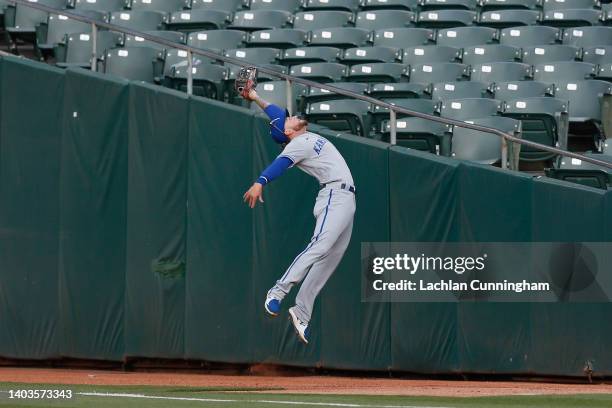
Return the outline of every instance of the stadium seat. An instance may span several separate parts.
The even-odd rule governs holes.
[[[306,118],[311,123],[323,126],[333,130],[351,133],[357,135],[366,136],[369,131],[368,113],[370,105],[368,102],[355,99],[341,99],[328,101],[313,103],[308,106],[306,110]]]
[[[603,64],[612,62],[612,44],[607,46],[595,46],[587,47],[583,48],[582,57],[583,62],[595,64]]]
[[[534,65],[533,76],[534,80],[551,83],[562,82],[576,81],[590,78],[595,76],[596,72],[596,66],[588,63],[573,61],[564,61],[560,62],[554,62]]]
[[[564,157],[560,157],[555,162],[554,167],[545,169],[546,176],[557,179],[590,187],[608,190],[612,183],[612,176],[607,168],[574,158]],[[607,161],[605,155],[590,153],[586,153],[587,156]]]
[[[572,134],[584,134],[590,136],[594,136],[594,144],[599,147],[603,135],[600,128],[602,117],[602,102],[603,96],[612,94],[612,83],[600,80],[581,80],[576,82],[558,83],[555,84],[555,97],[569,102],[569,120],[571,125],[581,124],[579,132],[575,125],[572,130]]]
[[[510,82],[497,82],[489,88],[495,99],[505,101],[509,101],[522,98],[541,97],[550,96],[554,95],[554,89],[552,85],[547,83],[536,81],[514,81]]]
[[[599,5],[599,0],[543,0],[543,11],[552,11],[574,9],[591,9]]]
[[[36,26],[47,22],[48,17],[48,13],[29,7],[18,4],[8,6],[15,11],[11,13],[5,13],[4,28],[13,42],[17,38],[24,38],[33,39],[36,32]],[[65,0],[36,0],[37,3],[58,9],[65,8]]]
[[[437,154],[441,154],[441,142],[448,130],[448,126],[442,123],[416,117],[406,117],[396,120],[396,145]],[[380,130],[383,141],[389,142],[391,123],[388,119],[382,122]]]
[[[603,64],[600,64],[597,69],[596,75],[596,79],[597,78],[603,79],[608,81],[612,81],[612,63],[607,63]]]
[[[465,47],[486,44],[496,41],[498,33],[496,29],[485,27],[459,27],[453,28],[439,30],[437,34],[436,43],[439,45],[443,45],[457,47]]]
[[[338,10],[352,12],[356,11],[359,5],[359,0],[304,0],[302,3],[302,8],[306,10]]]
[[[517,27],[505,28],[501,30],[500,39],[500,44],[510,45],[518,47],[553,44],[556,43],[560,38],[561,32],[558,28],[543,26],[519,26]]]
[[[441,10],[429,11],[422,11],[417,14],[416,20],[416,24],[418,27],[431,28],[448,28],[471,25],[478,21],[478,13],[474,11],[449,9],[439,9]]]
[[[188,65],[188,55],[187,51],[174,48],[168,48],[163,53],[164,67],[162,73],[164,77],[170,77],[174,68],[180,68],[187,69]],[[210,59],[199,55],[193,55],[193,66],[196,67],[203,64],[209,64],[214,61]],[[163,78],[156,78],[156,82],[161,82]]]
[[[299,12],[295,14],[293,22],[293,28],[310,31],[310,30],[314,30],[326,28],[341,27],[350,25],[353,21],[354,17],[353,13],[342,11],[337,11],[333,10],[331,11],[315,11]]]
[[[385,28],[397,28],[411,26],[413,23],[415,16],[414,12],[398,10],[372,10],[368,11],[363,11],[358,13],[356,19],[356,27],[371,30],[375,30]]]
[[[233,13],[240,9],[242,5],[243,0],[191,0],[191,9],[193,10],[200,9],[219,10]]]
[[[270,64],[278,64],[282,51],[274,48],[241,48],[237,49],[229,49],[224,51],[224,56],[232,58],[242,60],[246,63],[257,65]]]
[[[211,64],[202,64],[197,66],[193,67],[192,73],[193,83],[193,94],[213,99],[219,99],[223,89],[223,80],[225,80],[227,68],[219,65]],[[175,89],[186,91],[187,87],[187,67],[173,67],[170,74],[171,81]]]
[[[612,3],[610,3],[602,5],[602,20],[604,24],[608,25],[612,24]]]
[[[594,26],[592,27],[585,27],[569,28],[564,30],[563,41],[564,44],[572,45],[578,47],[586,47],[612,44],[612,27]]]
[[[370,35],[370,31],[358,28],[348,27],[341,27],[337,28],[330,28],[313,30],[309,39],[309,44],[315,46],[329,46],[343,48],[360,47],[366,45]]]
[[[313,81],[326,83],[329,82],[337,82],[343,79],[347,73],[347,67],[342,64],[330,62],[320,62],[316,63],[312,63],[295,65],[290,68],[289,75],[305,78]]]
[[[502,115],[514,118],[522,121],[522,133],[523,139],[532,141],[549,146],[558,146],[563,149],[567,148],[568,120],[567,101],[549,97],[542,97],[538,98],[523,98],[505,102]],[[523,161],[541,161],[553,158],[555,154],[523,146],[522,145],[520,156]]]
[[[515,62],[491,62],[493,63],[480,64],[476,64],[471,67],[471,80],[481,81],[489,84],[502,81],[522,81],[530,78],[531,74],[531,65]]]
[[[503,9],[499,10],[496,10],[481,12],[479,18],[478,25],[496,28],[505,28],[526,25],[536,25],[539,21],[541,17],[541,12],[536,10],[514,9]]]
[[[409,80],[413,83],[431,84],[432,83],[448,81],[451,82],[466,79],[469,74],[468,66],[460,63],[435,63],[433,64],[419,64],[411,66]]]
[[[194,32],[189,34],[187,40],[187,44],[196,48],[211,50],[218,52],[224,49],[240,48],[247,42],[248,34],[244,32],[236,30],[208,30],[206,31]]]
[[[431,96],[432,100],[440,101],[453,99],[476,98],[484,98],[488,96],[487,92],[488,88],[488,85],[484,83],[476,81],[457,81],[453,82],[443,82],[432,84]]]
[[[107,50],[104,59],[104,72],[128,79],[148,82],[153,83],[155,78],[155,61],[158,59],[159,53],[156,49],[148,47],[135,47],[131,48],[116,48]]]
[[[283,28],[289,25],[291,21],[291,13],[285,11],[273,10],[256,10],[252,11],[239,11],[235,13],[232,23],[227,27],[234,29],[249,31],[261,30],[279,28]]]
[[[262,99],[287,109],[287,89],[288,85],[286,80],[278,80],[276,81],[265,82],[257,86],[257,93]],[[296,83],[292,83],[293,107],[293,112],[296,112],[296,108],[298,107],[301,100],[306,94],[308,88],[304,85]],[[259,109],[255,103],[251,103],[251,109]]]
[[[371,84],[367,92],[372,97],[379,99],[399,98],[403,99],[410,98],[421,98],[428,99],[429,86],[428,85],[403,82],[399,83],[387,83]]]
[[[125,35],[121,41],[121,45],[127,47],[137,47],[142,46],[154,48],[160,51],[168,47],[158,43],[151,41],[145,39],[141,37],[130,35]],[[156,37],[160,37],[167,40],[184,44],[186,38],[186,34],[178,32],[172,31],[150,31],[145,33]]]
[[[387,47],[356,47],[345,50],[341,60],[342,63],[351,64],[374,63],[379,62],[394,62],[400,58],[401,52],[393,48]]]
[[[55,50],[55,56],[58,66],[63,68],[68,67],[82,67],[86,68],[91,66],[92,50],[92,35],[87,31],[86,33],[78,33],[67,35],[65,44],[59,43]],[[114,48],[118,45],[122,38],[122,34],[106,31],[98,31],[97,36],[97,60],[103,57],[106,49]]]
[[[327,101],[329,100],[346,99],[347,96],[331,92],[327,90],[314,87],[309,87],[303,99],[306,106],[312,103]],[[348,90],[360,94],[365,94],[369,88],[368,84],[353,82],[336,82],[331,85],[346,90]]]
[[[69,0],[67,3],[68,7],[77,9],[86,10],[92,10],[104,12],[110,12],[123,10],[125,6],[125,0]]]
[[[364,10],[385,9],[397,9],[410,10],[415,11],[418,6],[418,0],[362,0],[360,9]]]
[[[542,16],[540,24],[557,27],[569,27],[593,25],[598,25],[600,22],[601,11],[593,9],[568,9],[564,10],[545,11]]]
[[[482,64],[497,62],[514,62],[520,59],[520,49],[512,46],[497,44],[486,44],[484,45],[472,46],[464,48],[462,56],[462,62],[469,65]]]
[[[152,31],[164,29],[164,25],[167,21],[167,15],[163,12],[148,10],[137,10],[133,11],[119,11],[111,13],[110,23],[123,27],[139,31]]]
[[[451,146],[451,155],[457,159],[467,160],[479,163],[492,165],[501,162],[502,158],[501,150],[502,146],[502,138],[497,135],[487,132],[477,131],[457,126],[453,126],[451,131],[452,133]],[[469,123],[494,128],[507,133],[510,133],[517,137],[520,137],[521,129],[521,122],[512,118],[500,117],[481,117],[465,120]]]
[[[168,22],[167,27],[172,30],[191,31],[214,29],[219,29],[224,27],[231,22],[231,13],[226,11],[220,10],[197,9],[195,10],[186,10],[176,11],[171,13]]]
[[[56,44],[63,42],[67,34],[73,34],[83,32],[91,31],[91,24],[71,19],[66,16],[59,14],[50,14],[46,23],[43,23],[38,26],[36,32],[36,46],[45,55],[51,54]],[[105,21],[106,15],[100,12],[89,10],[83,10],[77,13],[99,21]]]
[[[523,47],[521,56],[522,62],[532,65],[551,62],[572,61],[576,60],[580,55],[580,50],[575,47],[567,45],[557,44],[553,45]]]
[[[286,12],[294,13],[300,8],[301,2],[300,0],[250,0],[250,10],[263,10],[261,9],[288,11]]]
[[[383,29],[374,31],[373,37],[373,46],[386,46],[401,49],[408,47],[431,44],[435,38],[435,34],[434,30],[419,28],[395,28],[391,29]]]
[[[497,115],[501,108],[501,103],[499,100],[488,98],[461,98],[459,99],[455,99],[443,100],[439,107],[440,116],[461,121],[476,118],[480,118]]]
[[[130,10],[147,10],[160,11],[165,13],[169,13],[175,11],[181,10],[185,8],[185,0],[130,0]]]
[[[396,98],[392,98],[386,99],[385,97],[384,101],[393,105],[417,112],[433,115],[436,111],[437,103],[428,99],[420,99],[410,98],[406,99]],[[371,120],[371,130],[376,131],[382,129],[382,123],[385,121],[390,119],[389,109],[378,105],[371,105],[369,113]],[[401,118],[410,117],[411,116],[400,112],[396,113],[398,119]]]
[[[540,0],[480,0],[479,3],[482,11],[486,11],[500,9],[535,9],[540,6]]]
[[[281,29],[263,30],[252,32],[250,35],[248,45],[254,47],[292,48],[305,45],[307,41],[307,32],[302,30],[285,28],[287,29]]]
[[[429,45],[425,46],[421,46],[405,48],[402,53],[402,58],[401,56],[402,63],[411,65],[420,64],[428,64],[440,62],[459,62],[461,55],[461,49],[454,47],[439,45]]]
[[[282,58],[282,63],[288,65],[313,63],[314,62],[337,62],[341,57],[343,52],[341,49],[334,47],[301,47],[284,50]]]
[[[453,9],[475,10],[477,7],[477,0],[420,0],[419,3],[421,10]]]
[[[407,74],[408,67],[400,63],[373,63],[369,64],[362,64],[354,65],[348,69],[347,80],[351,82],[378,83],[391,82],[400,82],[402,75]]]

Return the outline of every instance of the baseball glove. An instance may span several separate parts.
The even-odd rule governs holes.
[[[235,89],[238,94],[240,94],[243,98],[248,99],[249,92],[257,87],[257,69],[254,67],[243,67],[238,73],[235,82]]]

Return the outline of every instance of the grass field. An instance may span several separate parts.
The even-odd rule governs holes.
[[[338,395],[313,395],[275,394],[272,389],[156,387],[130,386],[101,386],[79,385],[62,386],[47,384],[0,383],[0,407],[59,407],[92,408],[123,407],[131,408],[144,407],[184,407],[223,408],[306,407],[368,408],[447,407],[463,408],[468,407],[522,408],[535,407],[539,408],[576,407],[584,407],[595,408],[612,406],[612,395],[517,396],[509,397],[489,397],[467,398]],[[54,389],[72,390],[72,398],[60,400],[10,399],[9,390],[35,390]]]

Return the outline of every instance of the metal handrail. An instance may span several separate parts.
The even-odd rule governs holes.
[[[390,140],[391,144],[396,144],[396,124],[395,118],[397,113],[421,118],[445,124],[493,134],[502,138],[502,168],[507,168],[507,143],[511,142],[563,156],[574,158],[610,169],[612,169],[612,163],[554,147],[541,144],[519,138],[513,135],[494,128],[414,111],[385,102],[374,98],[336,87],[332,85],[320,83],[286,74],[240,60],[202,49],[195,48],[188,45],[179,43],[128,28],[96,20],[92,18],[70,12],[69,9],[58,9],[37,3],[33,3],[26,0],[10,0],[13,4],[18,4],[54,14],[60,14],[75,20],[91,24],[93,39],[93,54],[92,69],[95,69],[95,62],[97,55],[95,34],[100,27],[113,31],[140,37],[155,43],[176,49],[183,50],[188,53],[188,64],[192,68],[194,54],[199,55],[243,67],[251,66],[255,67],[260,71],[275,77],[285,79],[289,84],[296,83],[327,90],[334,93],[365,101],[375,105],[389,109],[391,122],[391,133]],[[192,70],[188,68],[188,91],[192,91]],[[291,86],[288,86],[287,96],[289,109],[292,103]]]

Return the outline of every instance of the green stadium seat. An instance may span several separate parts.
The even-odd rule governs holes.
[[[547,177],[553,178],[590,187],[606,190],[608,190],[612,183],[612,176],[607,168],[589,163],[578,159],[566,157],[561,157],[556,160],[554,168],[548,168],[544,170]],[[602,154],[588,153],[585,155],[602,160],[611,161]]]
[[[551,83],[576,81],[591,78],[596,75],[596,66],[588,63],[573,61],[563,61],[561,62],[553,62],[535,65],[533,69],[533,76],[534,80]]]
[[[401,99],[412,98],[421,98],[428,99],[429,97],[428,93],[430,89],[428,85],[403,82],[399,83],[387,83],[371,84],[367,93],[371,96],[378,99],[401,98]]]
[[[416,117],[407,117],[396,120],[396,145],[437,154],[441,154],[441,142],[445,134],[448,130],[448,126],[442,123]],[[382,122],[381,127],[381,136],[383,141],[389,142],[391,126],[391,121],[387,119]]]
[[[454,81],[465,80],[469,74],[469,67],[466,65],[458,63],[436,63],[432,64],[422,64],[412,65],[410,69],[410,82],[415,83],[429,84],[439,82],[449,81],[450,82]]]
[[[104,12],[110,12],[123,10],[125,7],[125,0],[68,0],[67,5],[68,7],[83,10],[92,10]]]
[[[306,10],[337,10],[353,12],[357,10],[359,5],[359,0],[304,0],[302,3],[302,8]]]
[[[329,46],[343,48],[360,47],[365,46],[369,39],[370,31],[358,28],[348,27],[342,27],[338,28],[331,28],[312,30],[309,40],[309,44],[313,46]]]
[[[502,157],[501,151],[502,145],[502,138],[492,133],[477,131],[457,126],[453,126],[451,131],[452,135],[451,142],[451,156],[457,159],[467,160],[479,163],[492,165],[497,163],[501,163]],[[469,123],[494,128],[513,135],[520,138],[521,134],[521,122],[512,118],[500,117],[484,117],[464,120]]]
[[[551,11],[563,10],[574,9],[591,9],[599,5],[599,0],[543,0],[543,8],[544,12]]]
[[[431,95],[431,99],[439,101],[454,99],[475,98],[483,98],[488,97],[487,90],[488,92],[488,85],[484,83],[476,81],[456,81],[454,82],[440,82],[432,85]]]
[[[482,11],[485,11],[501,9],[535,9],[539,7],[541,0],[480,0],[479,3]]]
[[[235,13],[232,23],[227,27],[234,29],[253,31],[286,27],[290,24],[292,16],[290,12],[275,10],[256,10],[252,11],[239,11]]]
[[[580,133],[595,136],[594,143],[599,145],[602,134],[600,127],[602,116],[602,102],[603,96],[612,94],[612,83],[600,80],[581,80],[576,82],[558,83],[555,84],[555,97],[569,102],[569,118],[570,124],[576,124],[578,123],[587,124],[586,129],[581,125],[582,131],[578,132],[573,128],[572,134]]]
[[[269,81],[258,85],[257,90],[258,95],[263,99],[269,102],[287,109],[287,91],[288,85],[286,80],[278,80],[276,81]],[[291,88],[293,97],[293,112],[298,107],[301,100],[306,94],[308,88],[301,84],[293,83]],[[258,106],[254,103],[250,105],[251,109],[259,110]]]
[[[339,82],[347,75],[347,67],[342,64],[330,62],[316,62],[305,64],[295,65],[290,68],[289,73],[290,75],[308,79],[313,81],[326,83],[329,82]]]
[[[491,63],[471,65],[471,80],[479,81],[491,84],[491,83],[505,81],[522,81],[530,78],[531,74],[531,65],[515,62],[491,62]]]
[[[485,27],[458,27],[454,28],[444,29],[438,31],[436,41],[437,45],[443,45],[457,47],[466,47],[486,44],[495,42],[497,38],[498,32],[496,29]]]
[[[396,49],[388,47],[378,47],[356,47],[345,50],[341,60],[342,63],[353,64],[385,62],[394,62],[400,59],[401,53]]]
[[[191,4],[189,8],[193,10],[198,9],[220,10],[233,13],[241,9],[243,1],[241,0],[191,0]]]
[[[342,50],[335,47],[326,47],[301,47],[284,50],[282,58],[282,63],[288,65],[313,63],[314,62],[337,62],[342,55]]]
[[[453,9],[476,10],[477,6],[477,0],[420,0],[419,3],[421,10]]]
[[[469,65],[482,64],[497,62],[514,62],[520,59],[520,54],[521,50],[519,48],[511,46],[498,44],[484,44],[486,45],[470,46],[463,49],[462,62]]]
[[[503,101],[509,101],[523,98],[542,97],[554,95],[554,89],[552,85],[547,83],[536,81],[513,81],[509,82],[497,82],[490,87],[490,90],[494,98]]]
[[[476,118],[480,118],[497,115],[502,107],[499,100],[488,98],[461,98],[459,99],[455,99],[443,100],[439,107],[440,116],[448,118],[462,121]]]
[[[202,64],[197,66],[193,67],[192,73],[193,83],[193,93],[192,94],[218,100],[223,91],[223,82],[226,76],[227,69],[223,66],[212,64]],[[185,92],[187,89],[187,78],[188,76],[187,67],[173,67],[169,77],[174,88]]]
[[[522,121],[522,138],[542,144],[550,146],[557,146],[563,149],[567,148],[567,135],[569,123],[568,118],[568,106],[567,102],[556,98],[546,97],[538,98],[523,98],[505,102],[502,115],[514,118]],[[520,156],[521,160],[528,161],[541,161],[548,160],[556,156],[555,154],[531,148],[526,146],[522,146]]]
[[[237,59],[242,60],[246,63],[255,65],[272,64],[278,64],[282,51],[274,48],[241,48],[237,49],[231,49],[223,51],[225,56]]]
[[[415,11],[418,7],[418,0],[362,0],[360,8],[363,10],[387,9],[410,10]]]
[[[541,17],[541,12],[536,10],[516,9],[503,9],[499,10],[494,10],[481,12],[479,17],[478,24],[481,26],[496,28],[505,28],[526,25],[536,25],[539,21]]]
[[[130,0],[130,10],[147,10],[160,11],[166,13],[177,11],[184,9],[186,5],[184,0]]]
[[[196,48],[210,50],[218,52],[225,49],[239,48],[245,45],[249,34],[236,30],[208,30],[206,31],[194,32],[189,34],[187,38],[187,44]]]
[[[167,27],[172,30],[191,31],[225,28],[224,27],[231,22],[231,13],[226,11],[220,10],[196,9],[194,10],[184,10],[172,12],[169,17]]]
[[[8,6],[15,12],[5,14],[4,26],[6,31],[13,41],[16,38],[34,38],[36,31],[36,27],[40,24],[46,23],[48,18],[48,13],[29,7],[18,4]],[[59,9],[65,8],[65,0],[37,0],[36,3]]]
[[[400,63],[371,63],[369,64],[360,64],[351,66],[348,71],[347,80],[353,82],[377,83],[392,82],[399,82],[404,74],[407,74],[409,67]]]
[[[168,18],[167,14],[158,11],[146,10],[141,10],[129,11],[124,11],[111,12],[110,23],[113,24],[138,31],[149,31],[162,30]]]
[[[397,28],[411,26],[413,23],[415,16],[414,12],[399,10],[371,10],[367,11],[364,11],[357,13],[356,22],[356,27],[370,30],[374,30],[386,28]]]
[[[134,47],[132,48],[116,48],[107,50],[104,59],[104,72],[110,74],[132,80],[143,81],[153,83],[155,78],[155,64],[159,56],[159,52],[156,49],[147,47]]]
[[[612,44],[612,27],[594,26],[578,27],[565,29],[563,35],[563,43],[566,44],[578,47],[586,47]]]
[[[260,10],[264,9],[271,10],[277,10],[286,11],[292,13],[296,12],[300,8],[301,2],[300,0],[250,0],[249,10]]]
[[[429,45],[425,46],[421,46],[405,48],[402,53],[402,63],[411,65],[422,64],[428,64],[440,62],[458,62],[461,57],[461,49],[459,48],[441,45]]]
[[[141,37],[130,35],[125,35],[121,43],[122,46],[129,47],[136,47],[143,46],[148,47],[155,48],[160,51],[170,47],[151,41],[147,40]],[[150,31],[145,33],[147,34],[165,39],[169,41],[176,42],[184,44],[186,39],[186,35],[187,34],[173,31]]]
[[[580,49],[573,46],[557,44],[553,45],[523,47],[521,59],[525,63],[532,65],[551,62],[572,61],[576,60],[580,55]]]
[[[560,40],[561,32],[558,28],[543,26],[519,26],[506,28],[501,30],[500,39],[500,44],[510,45],[518,47],[553,44]]]
[[[612,3],[610,3],[602,5],[602,22],[607,25],[610,25],[612,22]]]
[[[326,127],[333,130],[355,134],[355,135],[366,136],[369,131],[368,113],[370,105],[368,102],[354,99],[341,99],[335,100],[313,103],[308,106],[306,110],[306,118],[311,123]]]
[[[432,115],[436,112],[437,103],[428,99],[420,99],[410,98],[406,99],[398,98],[385,98],[384,101],[393,105],[407,109],[411,111]],[[372,133],[375,133],[384,129],[382,124],[390,119],[390,114],[388,108],[375,105],[371,105],[369,112]],[[397,118],[406,118],[411,116],[398,112],[396,112]]]
[[[478,13],[474,11],[449,9],[439,9],[441,10],[422,11],[417,14],[416,20],[416,24],[418,27],[429,28],[435,28],[439,29],[444,28],[450,28],[462,26],[468,26],[477,22],[478,17]]]
[[[187,51],[174,48],[169,48],[164,51],[163,54],[164,67],[162,72],[164,77],[170,77],[173,69],[174,68],[181,69],[179,68],[187,69],[188,65],[188,55]],[[193,66],[200,66],[198,65],[213,63],[213,60],[199,55],[193,55]],[[161,81],[161,78],[157,78],[156,82]]]
[[[91,67],[92,49],[93,49],[91,32],[77,33],[67,35],[65,44],[61,43],[56,46],[55,52],[55,56],[58,66],[63,68],[68,67]],[[122,34],[106,31],[98,31],[97,36],[97,59],[101,59],[104,55],[106,49],[117,47],[122,39]]]
[[[592,46],[583,48],[582,57],[583,62],[586,62],[594,64],[603,64],[612,62],[612,44],[607,46]]]
[[[374,46],[384,46],[402,49],[407,47],[427,45],[433,43],[435,38],[435,31],[433,30],[422,28],[391,28],[387,29],[375,30],[372,38]]]
[[[306,44],[308,36],[307,37],[307,32],[297,29],[291,29],[288,28],[284,29],[261,30],[253,32],[250,34],[248,46],[256,47],[289,48],[301,47]]]
[[[570,27],[581,26],[596,25],[600,24],[601,11],[593,9],[566,9],[564,10],[545,11],[541,19],[541,24],[556,27]]]
[[[309,87],[309,88],[303,98],[305,106],[314,103],[332,100],[342,99],[346,99],[347,96],[331,92],[327,90],[314,87]],[[365,94],[369,88],[368,84],[353,82],[336,82],[332,84],[332,86],[360,94]]]
[[[91,24],[71,19],[64,15],[59,14],[50,14],[46,23],[43,23],[37,27],[36,34],[36,46],[43,54],[47,55],[52,53],[56,44],[64,42],[66,34],[73,34],[82,32],[86,32],[91,29]],[[106,15],[100,12],[89,10],[81,10],[77,13],[87,17],[92,18],[98,21],[105,21]]]
[[[331,10],[332,11],[308,11],[295,13],[293,21],[293,28],[310,31],[319,29],[328,28],[348,26],[353,22],[355,16],[351,12]]]
[[[600,64],[597,69],[596,76],[596,78],[603,79],[608,81],[612,81],[612,63],[606,63],[604,64]]]

